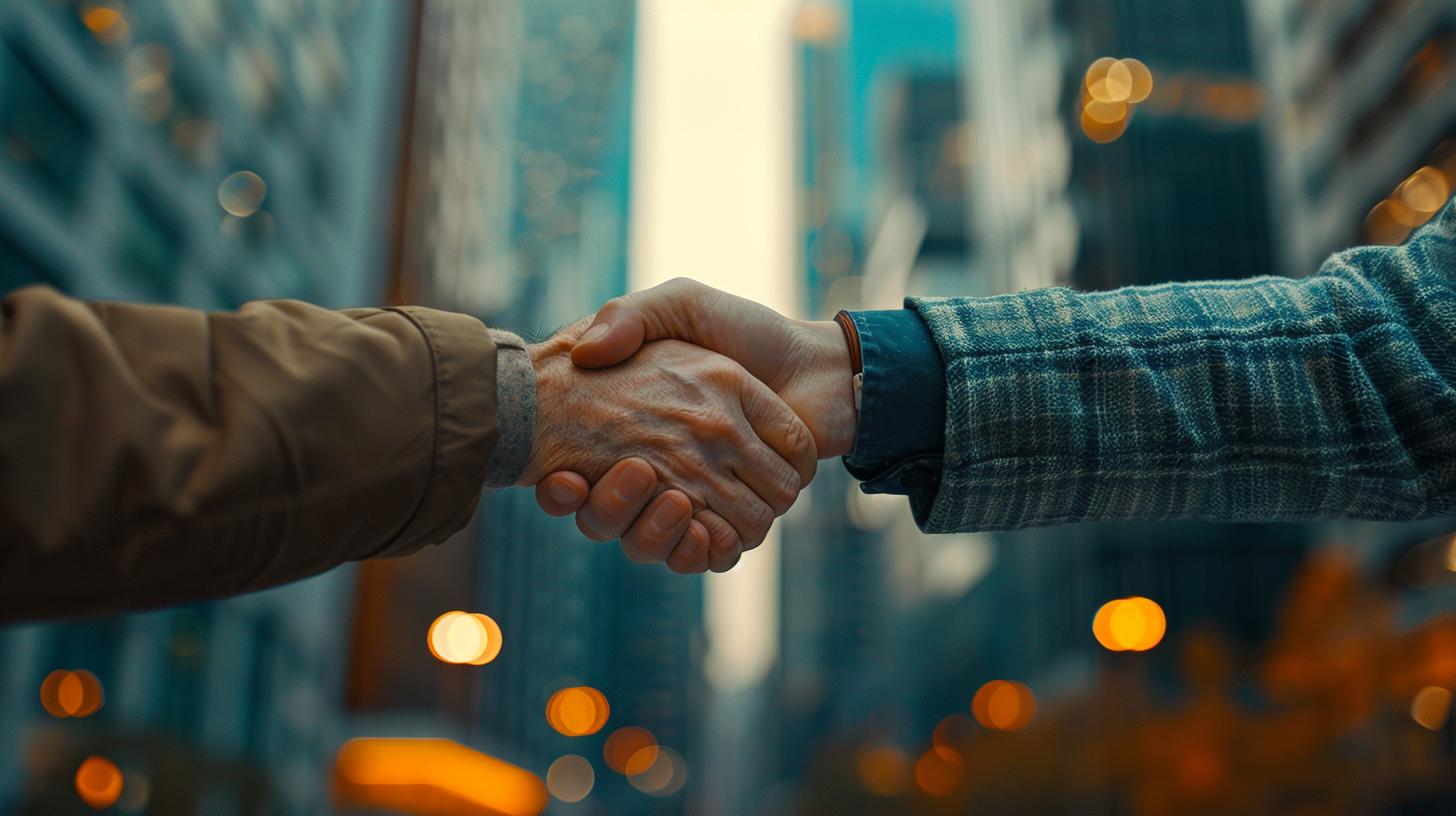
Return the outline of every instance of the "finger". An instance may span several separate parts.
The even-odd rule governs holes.
[[[622,362],[636,352],[644,342],[665,339],[680,339],[735,359],[756,377],[775,384],[784,367],[784,348],[794,335],[793,322],[764,305],[706,286],[688,278],[678,278],[649,289],[608,301],[593,319],[592,326],[573,346],[572,363],[585,368],[599,368]]]
[[[621,461],[612,467],[592,489],[587,503],[577,512],[577,526],[587,537],[597,541],[608,541],[620,537],[637,517],[650,500],[657,487],[657,476],[652,466],[643,459],[632,457]]]
[[[572,362],[579,367],[598,368],[617,364],[631,356],[648,340],[679,339],[715,350],[724,345],[724,328],[734,322],[730,319],[704,320],[727,295],[686,278],[678,278],[643,291],[612,299],[605,304],[594,317],[592,326],[579,339],[572,350]]]
[[[665,561],[688,529],[693,513],[692,501],[683,493],[675,490],[669,490],[658,496],[636,520],[621,538],[621,546],[625,555],[635,563],[656,563]]]
[[[569,471],[558,471],[547,476],[536,485],[535,492],[536,501],[544,511],[553,516],[565,516],[575,512],[588,500],[590,493],[590,485],[583,476]]]
[[[699,520],[691,519],[687,530],[667,559],[667,566],[674,572],[681,574],[698,574],[708,571],[709,565],[710,536],[705,526]]]
[[[733,567],[741,557],[744,548],[737,531],[733,525],[712,510],[703,510],[698,513],[696,517],[708,531],[710,541],[708,557],[709,567],[713,572],[725,572]]]
[[[812,481],[817,471],[818,452],[811,432],[798,415],[766,385],[750,376],[745,376],[740,394],[740,402],[745,416],[759,438],[795,470],[799,478],[795,492]]]
[[[596,314],[590,327],[583,333],[574,346],[571,355],[574,365],[585,368],[600,368],[617,364],[631,357],[642,346],[645,336],[645,326],[643,317],[626,296],[608,301]]]

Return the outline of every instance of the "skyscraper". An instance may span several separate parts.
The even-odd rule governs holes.
[[[421,11],[418,73],[410,138],[401,274],[403,295],[478,315],[490,324],[540,340],[625,290],[634,59],[634,3],[589,0],[427,0]],[[422,564],[369,566],[396,573],[393,610],[411,616],[412,624],[390,650],[417,649],[430,618],[459,603],[497,619],[506,642],[499,659],[486,667],[446,667],[422,687],[407,676],[373,697],[368,708],[384,728],[392,709],[440,711],[465,720],[464,739],[543,776],[551,762],[568,753],[580,754],[596,766],[596,780],[585,806],[625,814],[649,811],[660,804],[601,763],[603,741],[615,728],[641,726],[692,762],[702,607],[700,582],[627,562],[615,546],[591,543],[568,520],[544,517],[528,491],[498,491],[483,496],[473,529]],[[602,733],[569,739],[553,730],[544,713],[553,692],[580,683],[603,691],[611,707],[611,719]],[[388,649],[365,672],[388,671]]]
[[[1278,228],[1279,271],[1291,275],[1311,274],[1329,253],[1361,241],[1395,243],[1430,216],[1421,198],[1443,203],[1456,179],[1456,55],[1456,4],[1445,0],[1424,3],[1380,2],[1321,5],[1279,0],[1249,0],[1255,69],[1267,92],[1271,113],[1262,120],[1271,181],[1272,221]],[[1402,191],[1397,186],[1427,166],[1439,172]]]
[[[381,225],[388,215],[397,91],[390,68],[400,19],[391,4],[61,2],[5,4],[0,17],[0,290],[43,282],[77,295],[228,307],[254,297],[289,296],[340,306],[378,301],[384,273]],[[351,592],[349,572],[344,569],[307,583],[234,600],[135,615],[6,628],[0,637],[0,811],[27,813],[81,812],[74,775],[82,758],[94,752],[113,760],[124,776],[117,807],[125,813],[164,808],[222,813],[315,813],[327,807],[326,774],[343,720],[339,695],[348,622],[339,615]],[[41,709],[42,678],[66,670],[88,670],[98,682],[86,692],[88,717],[54,719]]]

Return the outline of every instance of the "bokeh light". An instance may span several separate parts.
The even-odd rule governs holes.
[[[629,783],[640,792],[657,797],[671,796],[681,790],[687,779],[687,767],[681,755],[675,750],[667,746],[651,749],[652,760],[641,770],[629,775]],[[647,752],[646,748],[637,756],[644,756]],[[638,757],[634,757],[631,767]]]
[[[896,746],[883,744],[876,744],[863,747],[856,755],[855,766],[858,779],[866,791],[876,796],[893,796],[899,794],[904,788],[909,768],[909,759],[905,752]]]
[[[588,760],[578,755],[569,754],[560,757],[549,766],[546,776],[546,783],[549,794],[559,800],[569,803],[579,802],[590,794],[595,782],[594,769]]]
[[[1151,71],[1143,62],[1135,58],[1124,58],[1118,62],[1127,69],[1131,79],[1131,87],[1127,102],[1134,104],[1142,103],[1151,95],[1154,85],[1154,79]]]
[[[1134,106],[1148,99],[1152,92],[1154,84],[1152,73],[1143,62],[1134,58],[1101,57],[1093,62],[1084,74],[1079,111],[1080,126],[1085,136],[1097,143],[1109,143],[1121,137],[1132,119]]]
[[[499,655],[503,639],[499,625],[487,615],[456,610],[441,615],[434,620],[427,634],[427,644],[432,654],[443,662],[455,664],[483,665],[492,661]]]
[[[607,739],[603,748],[604,759],[609,768],[618,773],[630,776],[646,771],[656,762],[659,748],[656,738],[643,727],[629,726],[615,730]]]
[[[81,21],[98,41],[108,44],[116,43],[126,38],[129,32],[129,24],[119,4],[108,2],[96,2],[83,4],[79,9]]]
[[[1453,695],[1450,690],[1436,686],[1428,686],[1419,690],[1412,700],[1410,714],[1413,720],[1424,728],[1434,731],[1442,729],[1447,720],[1451,711]]]
[[[1024,683],[997,679],[987,682],[975,694],[972,704],[972,712],[977,722],[988,729],[1004,731],[1014,731],[1022,729],[1033,720],[1036,710],[1035,696]]]
[[[123,776],[118,767],[110,760],[101,756],[94,755],[85,759],[77,769],[75,777],[75,788],[82,801],[94,809],[101,810],[109,807],[117,801],[123,791]]]
[[[530,816],[541,813],[549,803],[545,782],[527,770],[447,739],[395,738],[356,738],[343,743],[336,758],[336,792],[342,804],[363,808],[425,813],[490,813],[508,816]]]
[[[1126,101],[1106,102],[1094,100],[1088,102],[1084,110],[1086,116],[1099,125],[1114,125],[1126,119],[1129,113],[1129,107]]]
[[[964,765],[958,754],[929,750],[922,754],[916,763],[914,773],[917,785],[926,795],[936,797],[948,796],[959,787],[964,777]]]
[[[104,705],[104,693],[101,683],[91,672],[84,670],[57,670],[50,673],[43,681],[40,688],[40,701],[44,709],[52,716],[59,718],[77,717],[82,718],[92,715]]]
[[[1102,606],[1094,616],[1092,627],[1094,636],[1101,645],[1111,651],[1146,651],[1160,643],[1166,632],[1166,618],[1162,609],[1156,602],[1140,596],[1112,600]]]
[[[226,177],[218,187],[217,196],[220,205],[228,214],[241,218],[245,218],[254,214],[261,206],[267,195],[267,186],[263,179],[256,173],[244,170],[235,172]]]
[[[1099,122],[1088,113],[1084,107],[1080,119],[1080,123],[1083,133],[1091,140],[1097,143],[1109,143],[1121,137],[1126,130],[1128,118],[1124,118],[1112,123]]]
[[[1084,88],[1093,100],[1106,103],[1127,101],[1132,91],[1132,77],[1128,68],[1119,61],[1110,57],[1103,57],[1094,61],[1087,70],[1084,79]]]
[[[610,711],[606,698],[599,690],[585,686],[563,688],[553,694],[547,704],[546,717],[549,724],[564,736],[577,737],[594,734],[601,730],[609,719]]]

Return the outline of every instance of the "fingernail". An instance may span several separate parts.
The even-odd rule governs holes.
[[[565,505],[574,504],[578,497],[575,491],[569,486],[560,482],[554,482],[547,487],[547,493],[552,500],[560,504]]]
[[[592,326],[580,337],[578,343],[587,343],[602,339],[608,332],[610,328],[610,324],[599,323]]]
[[[643,467],[634,466],[626,468],[616,481],[614,493],[618,500],[625,503],[637,501],[644,495],[651,485],[651,474]]]
[[[679,525],[690,512],[690,508],[685,508],[679,501],[671,501],[663,504],[654,514],[651,523],[655,532],[663,533]]]
[[[689,533],[684,539],[681,545],[682,555],[686,558],[696,557],[703,550],[703,545],[702,540],[699,536]]]

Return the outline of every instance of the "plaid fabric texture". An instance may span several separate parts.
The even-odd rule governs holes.
[[[1222,521],[1302,520],[1333,517],[1402,520],[1456,513],[1456,202],[1449,205],[1401,247],[1358,247],[1332,256],[1314,276],[1136,287],[1098,294],[1057,288],[985,298],[913,299],[907,303],[924,317],[944,357],[948,388],[943,481],[923,527],[930,532],[1009,529],[1093,520],[1195,518]]]

